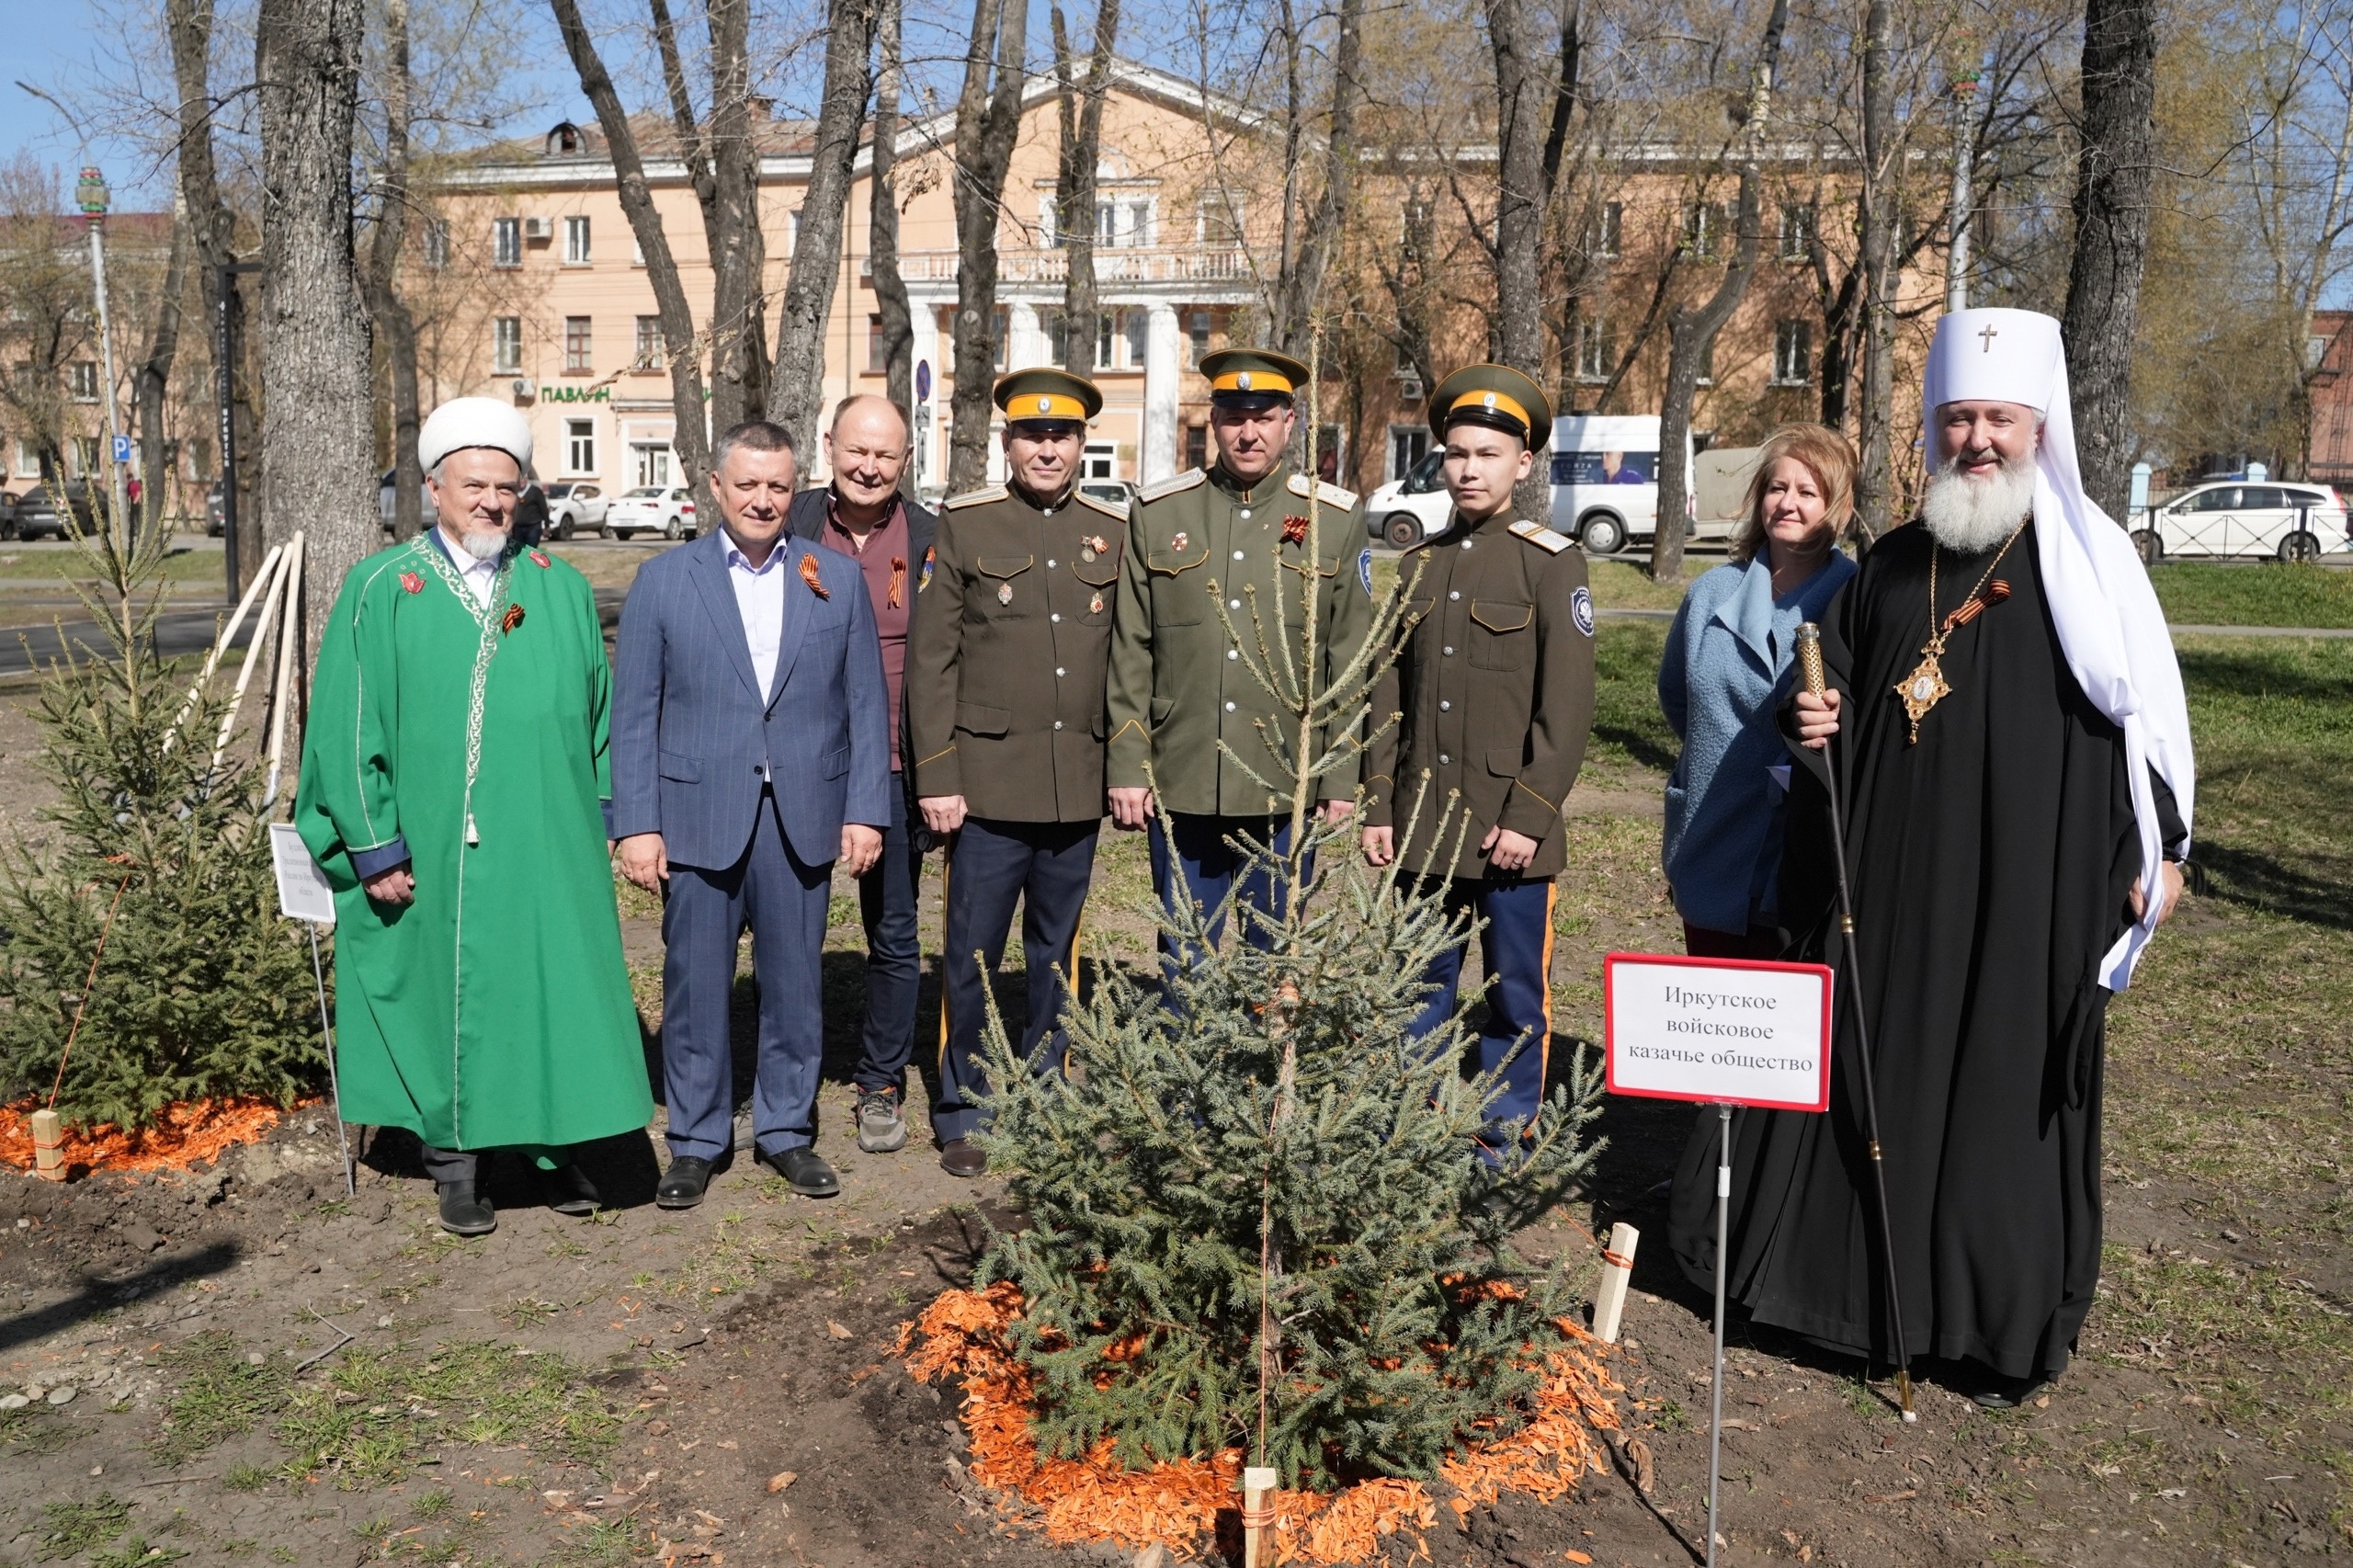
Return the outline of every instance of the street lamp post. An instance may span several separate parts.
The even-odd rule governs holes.
[[[1979,79],[1974,64],[1956,73],[1952,81],[1953,156],[1949,216],[1947,310],[1955,312],[1968,309],[1972,193],[1973,131],[1972,105]]]
[[[109,322],[103,233],[111,194],[98,168],[85,165],[81,171],[75,195],[88,229],[101,356],[102,394],[107,440],[106,460],[109,482],[110,528],[119,523],[126,549],[135,540],[135,529],[127,506],[122,460],[118,460],[119,432],[115,398],[115,373]]]

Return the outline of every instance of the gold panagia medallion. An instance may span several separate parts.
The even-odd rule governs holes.
[[[1000,584],[996,596],[1000,604],[1009,605],[1013,597],[1013,590],[1009,582]]]
[[[1893,688],[1903,702],[1910,725],[1910,744],[1917,744],[1920,721],[1951,689],[1945,678],[1938,657],[1938,649],[1925,650],[1921,664]]]

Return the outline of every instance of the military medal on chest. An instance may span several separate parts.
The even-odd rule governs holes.
[[[1001,605],[1009,605],[1013,598],[1013,589],[1010,582],[1001,582],[996,592],[996,598]]]
[[[1091,563],[1108,551],[1108,540],[1099,536],[1091,536],[1082,540],[1080,558],[1083,562]]]
[[[2006,540],[1970,595],[1939,622],[1936,616],[1938,547],[1932,545],[1929,582],[1931,633],[1923,646],[1921,662],[1893,688],[1902,701],[1910,725],[1908,744],[1917,744],[1921,720],[1952,689],[1941,670],[1940,658],[1951,631],[1975,619],[1986,608],[2009,597],[2011,591],[2007,582],[1993,579],[1991,575],[2024,528],[2023,522]]]

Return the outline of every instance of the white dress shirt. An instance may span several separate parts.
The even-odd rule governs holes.
[[[468,551],[461,540],[450,535],[447,528],[437,524],[448,554],[462,581],[480,607],[488,607],[499,564],[496,557],[484,560],[476,558]]]
[[[779,656],[785,604],[786,575],[781,565],[788,552],[788,541],[779,537],[762,565],[756,568],[731,540],[725,556],[729,577],[743,624],[761,700],[765,702],[772,687]]]

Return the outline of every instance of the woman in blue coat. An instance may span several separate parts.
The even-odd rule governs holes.
[[[1851,517],[1856,453],[1845,436],[1820,425],[1798,424],[1778,429],[1765,441],[1730,562],[1703,574],[1690,588],[1672,626],[1658,678],[1659,701],[1683,748],[1665,792],[1663,867],[1686,928],[1687,950],[1696,957],[1774,958],[1779,954],[1777,895],[1788,781],[1787,757],[1775,716],[1793,680],[1795,628],[1819,619],[1856,567],[1836,546]]]

